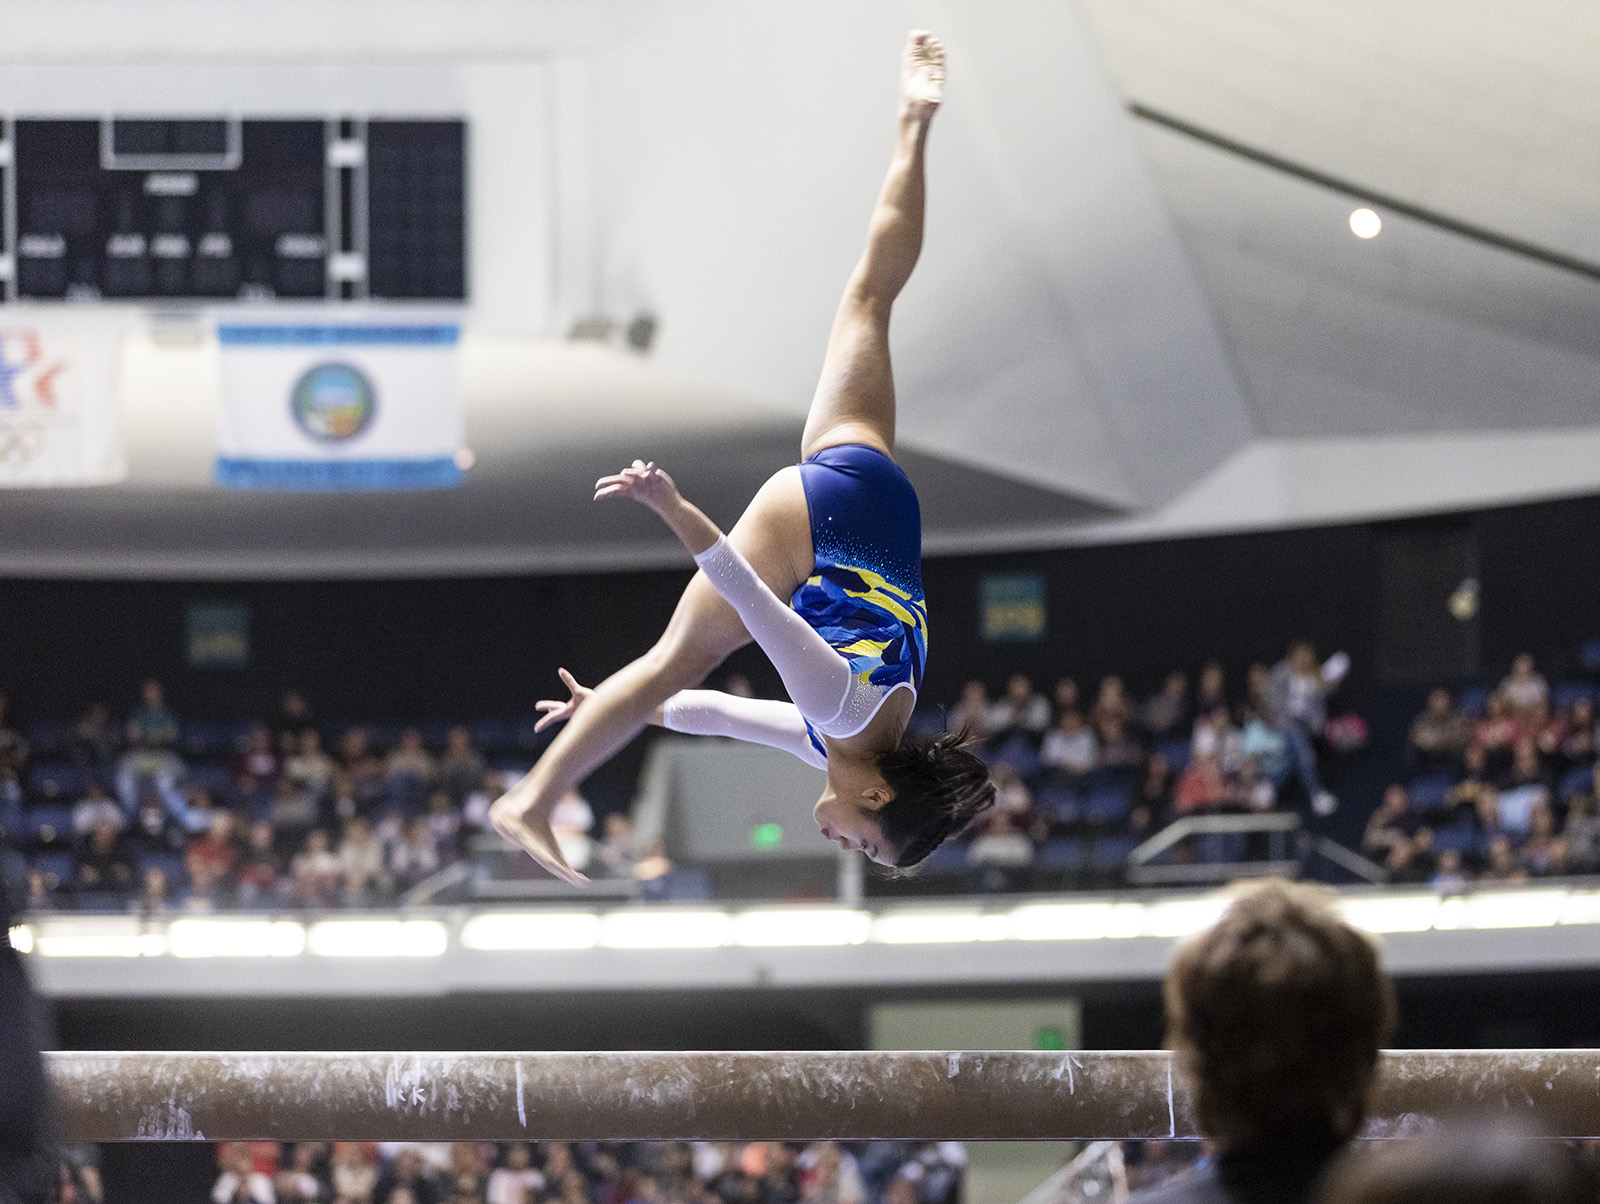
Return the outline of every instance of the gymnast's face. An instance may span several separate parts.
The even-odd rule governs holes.
[[[838,772],[840,766],[831,766],[828,786],[814,808],[814,817],[824,837],[847,850],[859,850],[876,863],[888,866],[893,865],[893,855],[884,838],[876,813],[893,797],[888,787],[875,772],[858,775]]]

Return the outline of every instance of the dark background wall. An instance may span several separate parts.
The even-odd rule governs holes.
[[[1578,647],[1600,631],[1600,497],[1398,523],[1368,524],[1032,553],[936,558],[924,564],[932,630],[926,701],[951,701],[969,675],[998,686],[1011,671],[1029,672],[1043,683],[1065,673],[1089,684],[1106,672],[1121,672],[1138,691],[1149,690],[1172,666],[1193,670],[1211,656],[1225,661],[1236,684],[1249,662],[1276,660],[1292,638],[1309,637],[1325,652],[1341,647],[1353,655],[1352,700],[1382,685],[1425,685],[1383,677],[1381,650],[1395,575],[1413,561],[1384,552],[1429,547],[1444,533],[1481,581],[1481,608],[1468,643],[1476,660],[1453,676],[1499,678],[1512,655],[1526,648],[1556,677],[1572,671]],[[664,625],[688,576],[687,570],[605,575],[437,580],[269,583],[0,581],[0,682],[18,719],[72,715],[94,696],[125,707],[145,674],[163,678],[180,713],[222,719],[262,712],[286,686],[302,688],[325,717],[406,718],[525,714],[555,686],[558,664],[591,682],[643,651]],[[984,643],[979,632],[979,581],[986,573],[1039,572],[1047,582],[1048,632],[1039,643]],[[244,601],[252,612],[253,664],[242,670],[190,669],[185,662],[185,608],[206,601]],[[1416,640],[1449,633],[1442,599],[1429,597]],[[769,691],[779,686],[763,658],[748,648],[735,664]]]

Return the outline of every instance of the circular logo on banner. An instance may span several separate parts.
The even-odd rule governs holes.
[[[369,379],[355,367],[341,363],[324,363],[311,368],[296,383],[291,394],[291,409],[297,425],[312,439],[326,443],[341,443],[356,438],[369,427],[375,415],[377,403],[376,393]]]

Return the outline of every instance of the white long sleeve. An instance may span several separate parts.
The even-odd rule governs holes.
[[[685,690],[671,696],[663,705],[663,725],[670,730],[687,734],[724,736],[765,745],[785,751],[818,768],[827,769],[826,759],[811,742],[803,717],[795,704],[776,701],[750,699],[710,690]]]
[[[819,727],[830,727],[839,719],[852,692],[854,677],[847,662],[799,615],[774,594],[724,535],[694,559],[720,596],[734,607],[747,629],[777,669],[790,696],[802,715]]]

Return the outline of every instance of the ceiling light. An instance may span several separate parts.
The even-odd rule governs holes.
[[[1349,217],[1349,226],[1353,234],[1362,239],[1371,239],[1377,236],[1382,228],[1382,220],[1374,210],[1364,207],[1353,210]]]
[[[489,913],[473,917],[461,928],[460,939],[464,948],[482,951],[578,949],[594,948],[600,938],[600,918],[594,913],[504,913]]]

